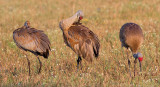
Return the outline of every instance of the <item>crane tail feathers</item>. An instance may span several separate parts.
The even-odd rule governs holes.
[[[48,59],[49,54],[49,50],[45,50],[47,51],[43,53],[43,57],[47,59]]]
[[[99,54],[99,50],[96,50],[94,47],[93,49],[95,56],[95,58],[98,58]]]

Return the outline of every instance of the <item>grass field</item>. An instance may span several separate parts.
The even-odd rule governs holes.
[[[123,87],[129,87],[127,86],[136,87],[158,87],[160,84],[160,0],[0,0],[0,86],[38,86],[36,87],[45,86],[55,87],[53,86],[63,87],[116,87],[118,86]],[[59,27],[59,21],[63,19],[72,16],[80,8],[84,13],[84,18],[82,21],[83,24],[88,27],[97,34],[100,40],[101,47],[100,48],[100,57],[91,64],[86,63],[88,62],[83,61],[83,69],[77,72],[76,65],[77,56],[70,48],[65,45],[62,37],[62,33]],[[42,30],[48,35],[51,42],[51,51],[50,55],[48,59],[40,58],[43,65],[41,74],[36,74],[38,73],[39,63],[36,57],[32,54],[28,52],[28,55],[27,55],[31,62],[31,76],[28,76],[28,67],[26,57],[22,52],[16,45],[13,40],[13,31],[18,28],[22,26],[26,20],[30,21],[32,27]],[[142,72],[139,72],[139,62],[136,66],[137,68],[136,77],[133,77],[134,59],[130,53],[131,66],[132,78],[130,78],[129,73],[128,62],[125,54],[121,48],[121,44],[119,38],[119,31],[122,25],[128,22],[132,22],[136,23],[140,25],[143,31],[145,39],[143,44],[139,50],[143,54],[144,58],[142,62]]]

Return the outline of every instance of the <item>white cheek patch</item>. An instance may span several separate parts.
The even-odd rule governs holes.
[[[141,53],[138,52],[137,55],[139,57],[143,57]]]

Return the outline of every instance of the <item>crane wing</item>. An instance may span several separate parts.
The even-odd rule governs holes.
[[[13,32],[13,37],[14,41],[18,47],[27,51],[27,50],[32,51],[42,52],[46,52],[46,49],[50,49],[50,43],[48,38],[47,35],[44,34],[43,31],[37,30],[33,28],[27,29],[22,29],[20,28],[16,30]]]
[[[78,48],[73,46],[78,46],[74,44],[78,43],[79,45],[79,46],[81,49],[86,48],[87,51],[87,47],[86,46],[88,46],[93,47],[90,49],[94,50],[95,57],[96,56],[98,56],[99,52],[99,46],[100,48],[99,40],[96,34],[95,34],[90,30],[86,27],[82,25],[74,25],[76,26],[71,26],[68,30],[68,36],[69,34],[68,39],[69,37],[68,43],[71,47],[76,48]],[[84,45],[85,44],[85,47]]]

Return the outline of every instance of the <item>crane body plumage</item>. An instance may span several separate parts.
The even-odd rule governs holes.
[[[127,52],[129,48],[131,49],[134,59],[135,57],[134,66],[134,77],[135,75],[135,69],[136,59],[138,59],[140,64],[140,72],[141,70],[141,62],[143,58],[142,54],[138,52],[138,50],[143,42],[144,38],[142,30],[139,25],[138,25],[134,23],[127,23],[123,25],[120,30],[120,34],[119,35],[122,47],[123,47],[127,48]],[[128,57],[128,61],[129,67],[130,69],[130,61]],[[127,53],[127,58],[128,56],[128,51]],[[130,75],[131,77],[131,73],[130,71]]]
[[[82,59],[80,58],[82,57],[86,60],[90,62],[92,62],[92,61],[94,57],[98,57],[99,53],[99,49],[100,45],[99,40],[96,34],[95,34],[89,29],[80,23],[80,19],[82,15],[81,14],[81,10],[80,12],[78,11],[75,15],[67,19],[62,20],[60,23],[60,27],[63,33],[63,36],[65,44],[69,47],[78,55],[77,66],[78,66]],[[77,15],[78,14],[80,15]]]
[[[131,23],[127,23],[123,25],[120,31],[120,41],[122,42],[122,46],[126,47],[127,49],[129,47],[132,51],[133,53],[137,53],[138,50],[140,46],[143,42],[143,37],[144,39],[143,35],[142,30],[137,24]]]
[[[16,29],[13,33],[13,39],[17,46],[21,49],[25,51],[28,51],[32,53],[37,56],[38,59],[40,63],[40,67],[39,72],[40,74],[42,64],[41,63],[41,62],[38,56],[43,56],[44,58],[48,58],[50,49],[50,42],[47,35],[45,34],[44,33],[42,30],[38,30],[34,28],[32,28],[28,25],[31,24],[27,21],[26,21],[23,27]],[[30,65],[29,66],[29,75],[30,73]],[[27,59],[28,61],[29,62],[29,59]],[[31,63],[27,63],[29,64]]]

